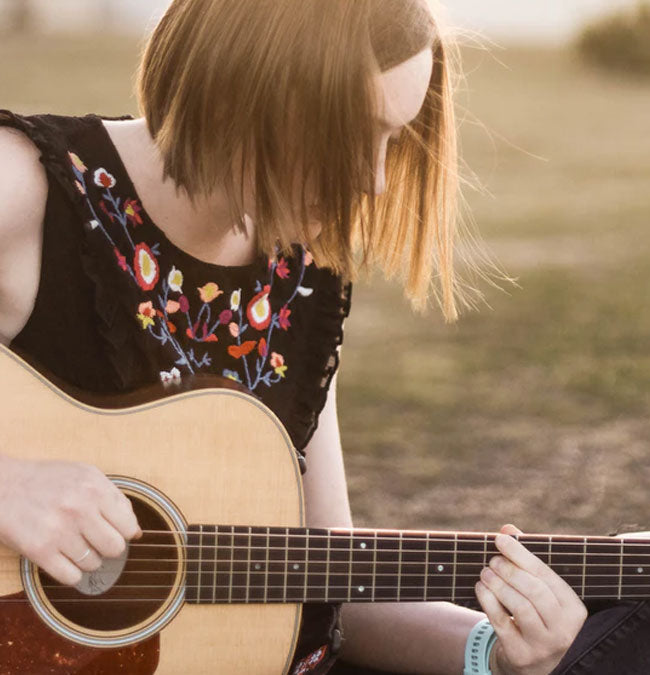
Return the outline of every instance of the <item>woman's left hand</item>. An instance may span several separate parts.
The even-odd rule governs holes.
[[[569,585],[548,566],[511,536],[497,536],[495,544],[502,555],[494,556],[482,573],[476,588],[477,597],[498,637],[491,655],[491,668],[494,675],[548,675],[559,663],[583,625],[588,615],[585,605]],[[499,530],[503,535],[524,534],[513,525],[506,525]]]

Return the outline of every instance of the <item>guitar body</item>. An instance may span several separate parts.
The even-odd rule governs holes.
[[[304,526],[304,508],[299,466],[287,432],[272,412],[249,394],[230,389],[210,388],[176,394],[163,399],[116,410],[93,407],[68,396],[9,350],[0,346],[0,370],[4,392],[0,408],[1,452],[18,458],[38,460],[67,460],[95,465],[109,476],[123,479],[125,493],[147,500],[147,485],[168,500],[177,509],[177,521],[154,505],[150,511],[173,532],[178,530],[178,513],[185,523],[224,523],[249,526],[275,524],[286,527]],[[115,646],[132,645],[132,635],[161,636],[156,674],[203,673],[274,675],[287,672],[295,649],[300,622],[301,604],[188,604],[180,596],[185,574],[183,558],[178,559],[167,604],[158,608],[156,617],[142,617],[137,627],[120,625],[120,617],[112,616],[108,630],[93,623],[81,636],[88,646],[100,635],[112,636]],[[16,553],[0,545],[0,613],[11,612],[13,604],[2,599],[25,590],[25,564]],[[61,632],[71,620],[50,606]],[[6,669],[0,651],[0,672],[34,672]],[[45,612],[49,605],[36,584],[33,593],[44,600]],[[154,619],[163,623],[173,615],[159,632]],[[98,655],[108,645],[96,645]],[[130,481],[137,485],[130,493]]]

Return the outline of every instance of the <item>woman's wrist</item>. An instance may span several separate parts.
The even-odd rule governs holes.
[[[497,656],[497,650],[501,647],[497,638],[492,646],[490,655],[489,660],[489,667],[492,675],[504,675],[504,673],[499,666]]]

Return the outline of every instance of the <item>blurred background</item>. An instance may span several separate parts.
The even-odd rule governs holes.
[[[650,293],[650,8],[633,0],[547,0],[530,4],[512,0],[451,0],[444,9],[462,39],[465,77],[459,92],[458,105],[469,209],[489,249],[520,286],[483,287],[489,306],[465,315],[457,325],[446,327],[434,310],[423,318],[412,314],[398,287],[377,277],[354,288],[352,313],[346,325],[339,386],[339,415],[355,523],[366,526],[494,531],[508,521],[529,532],[606,533],[618,529],[649,529],[650,441]],[[131,89],[133,76],[145,36],[167,4],[162,0],[0,0],[0,107],[23,113],[138,115]]]

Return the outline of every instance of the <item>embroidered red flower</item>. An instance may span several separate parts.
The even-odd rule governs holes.
[[[272,315],[271,306],[268,298],[270,293],[271,285],[265,285],[262,291],[252,298],[247,307],[247,316],[252,326],[258,330],[263,330],[268,327]]]
[[[109,173],[105,169],[101,168],[94,172],[94,181],[97,186],[107,188],[113,188],[116,184],[116,179]]]
[[[117,260],[118,264],[122,270],[126,271],[128,268],[125,256],[121,255],[120,251],[115,246],[113,250]]]
[[[226,309],[222,311],[219,315],[219,322],[224,325],[229,323],[231,320],[233,315],[231,310]]]
[[[159,278],[159,268],[158,263],[150,248],[144,243],[140,243],[135,247],[134,260],[134,268],[137,282],[142,289],[146,291],[152,290],[155,286]]]
[[[283,256],[279,261],[276,267],[276,273],[280,278],[285,279],[289,277],[290,271],[286,261]]]
[[[190,306],[188,298],[184,295],[181,295],[178,301],[179,303],[179,307],[181,312],[186,313],[189,311]]]
[[[267,354],[267,343],[264,337],[259,341],[258,348],[258,352],[260,356],[265,357]]]
[[[286,331],[291,325],[289,318],[291,312],[285,304],[280,310],[278,317],[278,321],[281,328]]]
[[[137,200],[131,199],[127,199],[124,204],[124,211],[130,223],[134,226],[139,225],[143,223],[143,221],[139,214],[143,210],[138,204]]]

